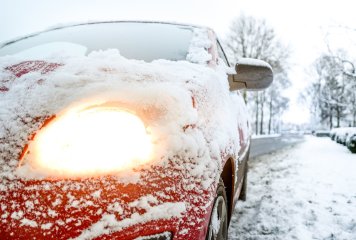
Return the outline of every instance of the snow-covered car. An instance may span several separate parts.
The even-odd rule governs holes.
[[[213,31],[206,27],[154,22],[98,22],[59,27],[8,42],[0,48],[0,239],[222,239],[226,239],[228,223],[237,200],[245,197],[247,166],[250,142],[250,129],[245,103],[239,89],[259,90],[268,87],[274,78],[271,67],[263,61],[242,58],[234,67],[230,66],[222,48]]]
[[[356,127],[352,127],[354,128],[350,128],[349,133],[346,139],[345,143],[347,147],[352,153],[356,153]]]
[[[341,128],[335,128],[330,131],[332,131],[332,135],[331,136],[336,142],[341,144],[346,145],[346,141],[348,137],[349,133],[353,132],[354,128],[350,127],[343,127]]]
[[[338,129],[339,128],[334,128],[330,130],[330,136],[331,140],[335,141],[336,140],[336,136]]]
[[[331,131],[325,130],[316,130],[314,133],[315,136],[318,137],[329,137],[331,133],[329,132]]]

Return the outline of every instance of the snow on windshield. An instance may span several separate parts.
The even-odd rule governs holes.
[[[194,30],[194,35],[191,42],[188,55],[187,56],[187,60],[194,63],[205,64],[211,60],[212,60],[212,56],[211,55],[208,51],[212,44],[208,36],[207,30],[205,29],[198,29],[198,28]]]
[[[14,54],[13,56],[16,57],[32,59],[42,59],[47,57],[56,56],[85,56],[85,55],[87,51],[87,47],[77,44],[66,42],[50,42],[52,43],[43,44],[27,49],[24,50]]]

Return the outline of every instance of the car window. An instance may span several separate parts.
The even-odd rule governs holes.
[[[110,22],[106,23],[85,24],[65,27],[47,31],[24,38],[6,45],[0,48],[0,56],[17,54],[24,55],[30,53],[37,57],[42,54],[45,57],[58,50],[71,52],[74,46],[81,46],[81,49],[86,49],[86,51],[77,51],[76,53],[88,54],[93,51],[97,50],[118,49],[121,54],[126,58],[144,60],[149,62],[156,59],[179,60],[185,60],[188,53],[190,42],[193,35],[193,27],[173,24],[164,24],[136,22]],[[60,48],[54,47],[59,45]]]

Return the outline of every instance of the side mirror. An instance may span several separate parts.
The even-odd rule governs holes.
[[[273,74],[272,67],[266,62],[261,60],[245,58],[241,58],[235,66],[236,74],[229,74],[229,80],[230,90],[232,91],[245,88],[248,90],[262,90],[268,87],[273,81]]]

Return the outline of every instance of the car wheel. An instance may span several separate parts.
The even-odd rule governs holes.
[[[356,153],[356,140],[355,142],[351,142],[347,144],[347,148],[353,153]]]
[[[224,184],[222,179],[220,178],[219,184],[217,190],[217,195],[215,199],[210,218],[210,221],[208,230],[206,238],[208,240],[227,240],[228,234],[228,213],[225,188]]]
[[[247,190],[247,184],[248,168],[248,164],[246,161],[246,165],[244,171],[244,175],[241,191],[239,196],[239,200],[244,201],[246,200]]]

